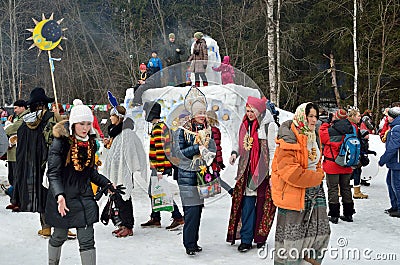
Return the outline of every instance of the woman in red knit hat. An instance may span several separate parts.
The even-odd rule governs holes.
[[[238,148],[232,152],[230,159],[230,164],[233,165],[239,155],[239,162],[235,185],[232,197],[232,204],[228,229],[227,241],[234,245],[237,235],[237,230],[240,229],[240,234],[241,243],[237,250],[244,253],[252,248],[252,242],[256,243],[259,249],[264,246],[274,219],[275,211],[275,207],[272,201],[269,180],[270,173],[268,172],[269,166],[269,151],[267,140],[260,138],[261,130],[265,130],[265,126],[260,125],[266,110],[266,98],[261,99],[249,96],[246,105],[246,113],[243,118],[239,131]],[[243,226],[239,227],[240,221]]]

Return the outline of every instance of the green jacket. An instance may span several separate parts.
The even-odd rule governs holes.
[[[12,135],[16,135],[19,127],[22,125],[23,121],[23,116],[29,113],[29,110],[25,110],[24,112],[19,115],[15,118],[14,119],[13,123],[5,128],[5,131],[8,137],[11,137]],[[14,147],[8,149],[7,154],[7,160],[11,162],[16,162],[16,145],[12,146]]]

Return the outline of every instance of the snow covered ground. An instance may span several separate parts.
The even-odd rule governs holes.
[[[150,212],[150,201],[147,195],[147,187],[144,181],[138,180],[133,196],[134,200],[135,227],[133,237],[119,239],[110,235],[113,228],[111,224],[106,227],[100,223],[95,224],[95,234],[98,264],[215,264],[274,264],[270,250],[274,245],[275,228],[271,232],[267,242],[267,258],[265,253],[259,253],[256,248],[247,253],[241,253],[237,251],[238,242],[233,247],[225,242],[226,234],[231,202],[226,192],[207,200],[203,212],[200,231],[200,243],[204,251],[193,257],[186,256],[182,242],[182,231],[168,231],[164,228],[170,224],[170,213],[162,213],[162,228],[141,228],[139,224],[148,220]],[[330,224],[332,231],[330,245],[325,258],[323,264],[398,264],[400,257],[400,219],[390,217],[382,212],[389,207],[389,203],[385,181],[387,170],[372,165],[384,151],[384,146],[380,141],[378,136],[372,136],[370,142],[370,149],[377,151],[377,158],[371,156],[371,166],[363,172],[367,176],[374,175],[370,187],[362,187],[362,191],[369,195],[368,200],[355,200],[356,212],[353,223],[346,223],[342,221],[335,225]],[[37,232],[40,228],[39,215],[32,213],[14,213],[4,208],[8,203],[8,197],[1,192],[0,199],[0,264],[47,264],[47,240],[37,236]],[[80,264],[77,240],[71,240],[66,242],[63,248],[61,264]],[[230,151],[228,140],[223,146],[225,163],[227,167],[221,177],[233,186],[236,169],[227,162]],[[7,169],[1,160],[0,169],[0,182],[6,181]],[[100,206],[105,206],[102,200]]]

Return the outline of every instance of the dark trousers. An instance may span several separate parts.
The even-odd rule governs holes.
[[[206,74],[203,72],[201,73],[195,73],[195,81],[200,82],[200,77],[203,82],[207,82]]]
[[[115,206],[119,208],[119,215],[122,221],[121,226],[124,226],[130,229],[132,229],[134,225],[134,222],[133,209],[131,196],[128,201],[127,199],[126,201],[122,199],[122,196],[114,196],[116,197],[114,200]]]
[[[176,203],[173,200],[173,209],[174,207],[172,214],[171,212],[171,217],[174,219],[178,219],[182,218],[182,216]],[[155,220],[161,221],[161,213],[159,212],[152,211],[150,217]]]
[[[168,85],[174,86],[179,85],[185,83],[185,78],[184,80],[182,74],[181,65],[179,64],[175,65],[173,65],[168,67]],[[176,78],[176,82],[175,80]]]
[[[243,196],[242,213],[241,217],[242,223],[242,227],[240,231],[241,241],[243,243],[248,244],[252,244],[253,239],[254,235],[254,231],[256,218],[256,202],[257,196]]]
[[[352,177],[354,182],[354,186],[359,186],[360,184],[362,170],[361,166],[360,168],[357,168],[353,170]]]
[[[197,205],[193,206],[183,206],[184,214],[184,219],[185,223],[183,229],[183,243],[185,248],[188,249],[194,249],[197,245],[197,243],[199,239],[199,230],[202,211],[203,205]]]
[[[90,225],[85,228],[77,228],[77,237],[79,244],[79,251],[81,252],[93,249],[95,249],[94,244],[95,246],[94,235],[94,230],[93,225]],[[67,235],[68,233],[68,229],[66,228],[56,228],[55,226],[54,231],[49,240],[49,244],[54,247],[61,247],[68,237]]]
[[[328,200],[329,204],[338,204],[339,202],[339,195],[338,197],[339,188],[338,188],[340,185],[340,191],[342,199],[342,204],[349,203],[353,203],[352,194],[350,184],[350,180],[351,174],[326,174],[326,177],[328,189]]]
[[[400,172],[399,170],[395,170],[389,169],[387,175],[387,177],[386,181],[388,189],[391,206],[394,209],[400,210]]]
[[[16,162],[14,161],[8,161],[7,165],[8,169],[8,181],[11,186],[14,186],[15,174],[15,170]]]

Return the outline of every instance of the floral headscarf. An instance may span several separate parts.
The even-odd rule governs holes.
[[[313,132],[308,126],[308,124],[306,112],[306,106],[312,102],[307,102],[298,106],[296,110],[293,118],[293,122],[296,128],[298,129],[300,134],[303,134],[307,136],[308,140],[308,142],[312,142],[316,141],[316,137],[315,130]]]

